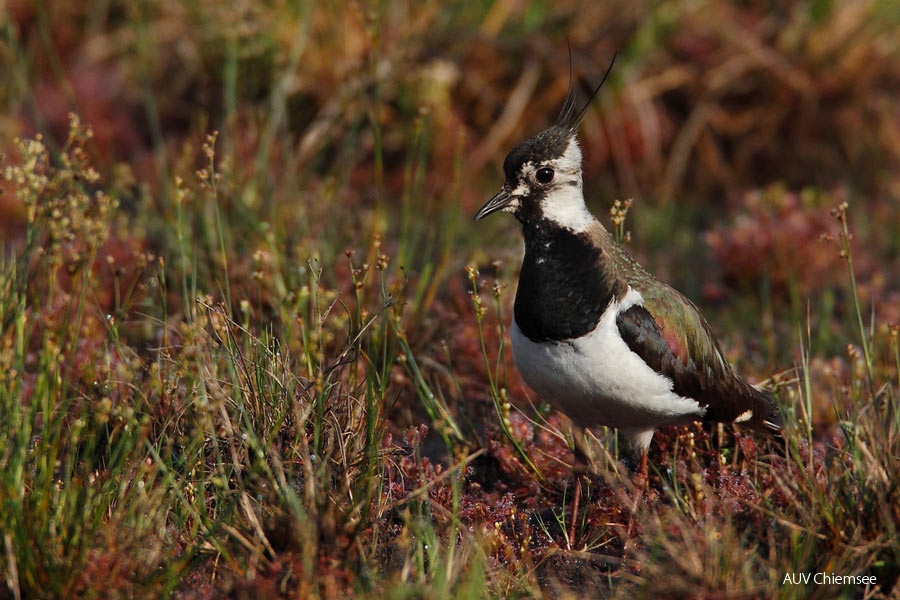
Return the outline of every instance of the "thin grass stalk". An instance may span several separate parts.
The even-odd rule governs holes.
[[[854,303],[854,311],[857,323],[859,339],[863,353],[866,372],[866,380],[869,394],[874,397],[875,393],[874,372],[871,343],[871,333],[865,327],[852,257],[851,243],[852,237],[849,228],[847,212],[849,206],[847,202],[842,202],[832,213],[840,221],[841,231],[839,236],[841,257],[845,259],[847,265],[852,298]]]
[[[483,326],[483,322],[486,310],[478,293],[478,270],[470,265],[466,265],[466,271],[472,287],[470,292],[472,299],[479,338],[479,342],[492,399],[501,429],[505,437],[512,445],[518,456],[535,475],[542,484],[546,484],[547,479],[513,433],[509,417],[511,407],[509,403],[506,388],[501,389],[498,381],[498,377],[502,356],[503,343],[501,334],[500,350],[496,359],[496,364],[492,365],[489,356]]]

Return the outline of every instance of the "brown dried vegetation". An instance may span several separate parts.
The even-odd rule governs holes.
[[[18,0],[0,7],[0,156],[0,235],[0,517],[2,596],[187,597],[648,597],[897,596],[900,573],[900,342],[900,142],[898,17],[888,4],[866,0],[837,3],[548,3],[339,3],[328,10],[285,2],[42,3]],[[638,223],[665,226],[631,236],[648,266],[689,263],[708,247],[711,269],[689,267],[697,283],[730,356],[749,377],[772,383],[785,412],[784,447],[730,428],[675,427],[658,433],[651,451],[652,474],[640,510],[632,515],[632,482],[613,432],[598,432],[591,477],[575,477],[570,427],[522,385],[505,344],[519,249],[513,222],[471,226],[468,216],[499,182],[497,167],[506,149],[552,120],[566,91],[568,43],[579,79],[593,83],[618,49],[617,70],[583,125],[589,187],[614,208],[620,237],[632,195]],[[876,576],[874,585],[787,587],[786,572]]]

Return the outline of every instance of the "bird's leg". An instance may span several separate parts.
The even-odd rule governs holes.
[[[645,489],[648,483],[648,454],[646,449],[641,451],[640,466],[632,481],[635,489],[631,504],[629,517],[625,533],[625,540],[623,546],[623,564],[627,554],[630,540],[634,534],[634,527],[637,513],[643,500]]]
[[[573,502],[573,508],[571,520],[570,520],[567,543],[568,549],[571,550],[575,542],[575,526],[578,516],[578,512],[580,508],[580,502],[582,482],[582,476],[576,473],[575,488]]]
[[[573,466],[573,473],[575,476],[575,485],[572,516],[570,523],[568,534],[568,541],[569,549],[571,549],[575,542],[575,527],[579,514],[583,480],[586,478],[590,468],[590,460],[584,446],[584,429],[573,424],[572,428],[574,461]]]
[[[641,452],[640,466],[634,480],[634,482],[637,489],[636,497],[636,501],[634,505],[634,510],[636,511],[638,507],[638,502],[643,495],[643,492],[648,482],[648,454],[646,450]]]

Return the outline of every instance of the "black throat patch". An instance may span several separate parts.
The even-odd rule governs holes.
[[[534,342],[559,341],[578,338],[593,330],[612,299],[626,290],[616,289],[624,285],[605,269],[602,260],[602,249],[593,244],[587,233],[576,233],[542,220],[536,223],[523,223],[525,253],[514,305],[515,320],[521,332]]]

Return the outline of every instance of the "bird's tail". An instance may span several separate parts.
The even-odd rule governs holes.
[[[764,404],[769,410],[765,413],[760,415],[760,425],[763,430],[771,432],[781,432],[783,428],[781,414],[777,405],[772,395],[765,391],[757,389],[757,391],[761,397]]]
[[[758,409],[754,411],[754,418],[745,424],[754,429],[767,433],[773,437],[776,445],[781,445],[784,439],[783,434],[783,424],[780,410],[773,396],[767,391],[754,387],[752,387],[758,399]]]

